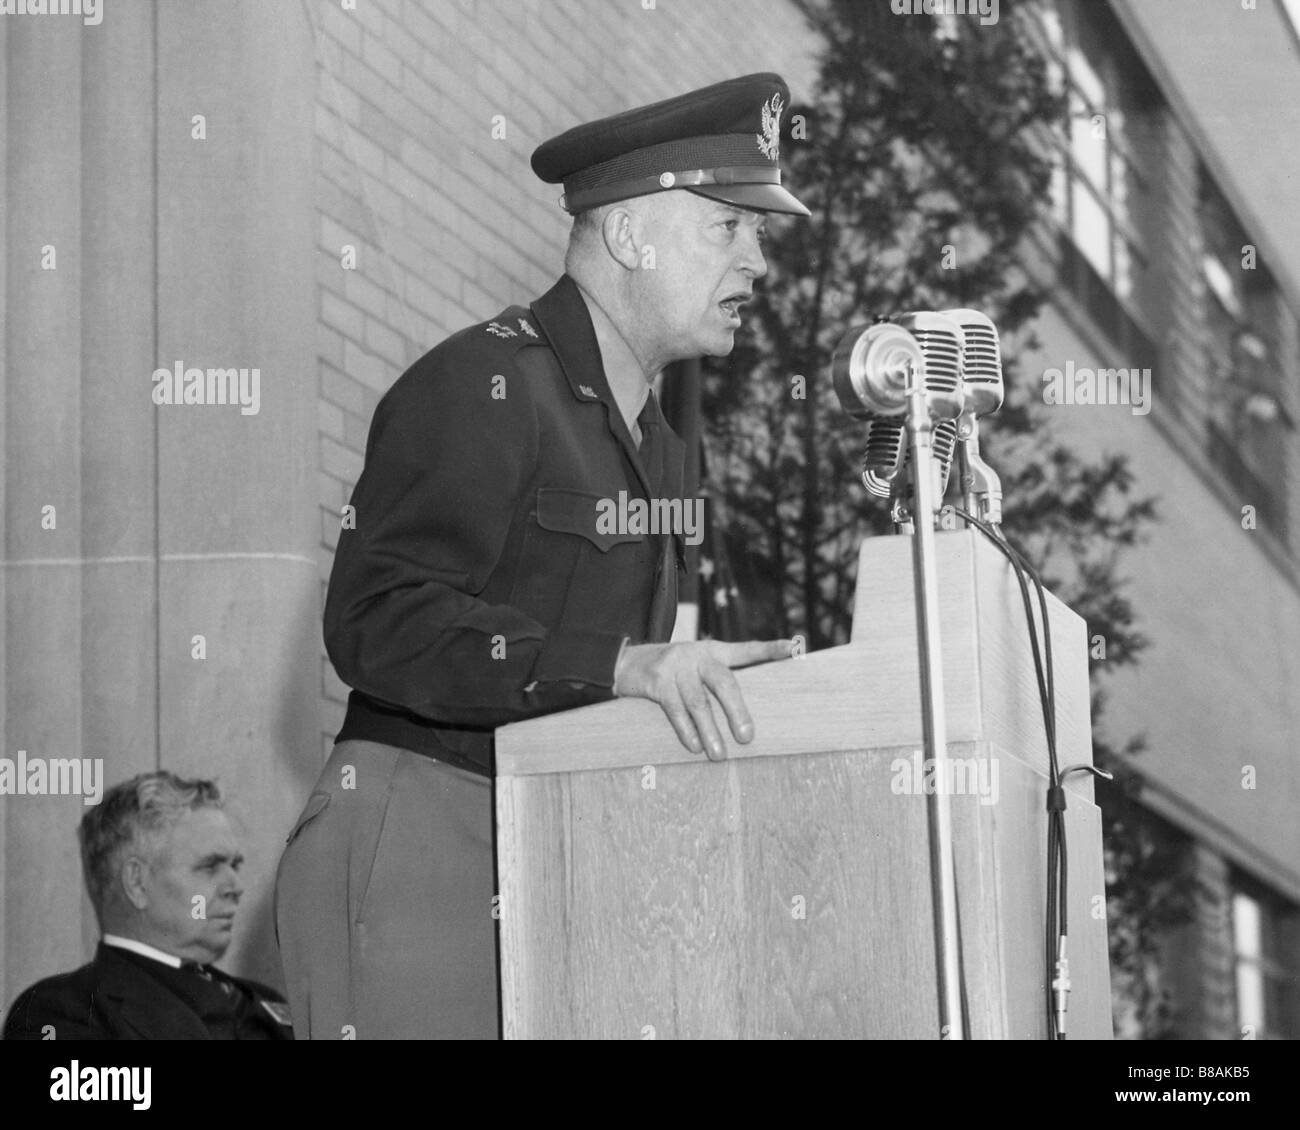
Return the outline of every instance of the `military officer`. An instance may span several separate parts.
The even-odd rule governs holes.
[[[330,660],[353,693],[335,749],[289,838],[277,878],[277,925],[298,1037],[485,1037],[498,1033],[492,838],[492,729],[507,722],[629,694],[657,701],[686,747],[715,759],[725,755],[714,699],[735,741],[750,741],[753,727],[731,668],[790,655],[790,641],[671,643],[683,530],[611,529],[600,504],[623,497],[670,502],[683,496],[683,445],[664,420],[650,382],[673,360],[730,352],[743,307],[766,268],[760,242],[767,212],[809,214],[781,183],[778,129],[790,95],[779,75],[756,73],[572,129],[537,148],[531,165],[544,181],[563,185],[563,205],[575,218],[563,277],[530,307],[514,306],[447,339],[403,373],[376,408],[349,526],[342,532],[325,603],[325,637]]]

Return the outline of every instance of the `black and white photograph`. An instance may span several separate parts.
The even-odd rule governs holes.
[[[927,1041],[1086,1044],[1034,1054],[1035,1071],[1072,1072],[1090,1109],[1247,1106],[1270,1081],[1268,1046],[1300,1032],[1300,0],[0,0],[0,1009],[11,1072],[37,1111],[83,1100],[134,1111],[169,1109],[176,1041],[871,1041],[901,1066]],[[286,1082],[313,1055],[284,1049],[220,1060]],[[944,1060],[994,1065],[972,1047]]]

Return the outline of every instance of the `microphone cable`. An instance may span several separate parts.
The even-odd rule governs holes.
[[[1049,1040],[1065,1040],[1067,999],[1070,988],[1067,951],[1068,925],[1068,862],[1065,814],[1066,796],[1061,781],[1069,772],[1091,768],[1082,765],[1061,773],[1057,754],[1055,689],[1049,617],[1045,591],[1038,573],[1008,540],[1000,527],[987,522],[956,506],[953,511],[978,530],[1008,559],[1015,573],[1024,606],[1044,722],[1048,757],[1048,832],[1045,949],[1045,1002]],[[1040,648],[1028,581],[1032,581],[1037,594],[1043,638]]]

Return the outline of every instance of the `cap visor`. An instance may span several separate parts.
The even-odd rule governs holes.
[[[745,184],[689,186],[686,191],[755,211],[784,213],[807,217],[811,212],[781,185],[758,183]]]

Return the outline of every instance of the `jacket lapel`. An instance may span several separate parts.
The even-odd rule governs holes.
[[[614,398],[606,377],[594,328],[584,300],[575,282],[566,273],[548,292],[531,305],[532,313],[541,326],[558,360],[575,399],[582,402],[601,401],[605,407],[607,428],[621,446],[636,477],[643,497],[650,499],[652,490],[650,480],[637,447]]]
[[[95,959],[98,975],[98,991],[104,998],[104,1006],[114,1027],[125,1029],[117,1037],[150,1040],[206,1040],[212,1037],[198,1015],[161,981],[153,977],[143,968],[101,942]]]
[[[567,273],[544,295],[530,306],[555,354],[575,399],[583,403],[598,399],[605,405],[607,427],[620,445],[640,487],[641,496],[649,501],[654,493],[650,474],[619,410],[607,381],[592,321],[578,286]],[[672,633],[677,607],[677,570],[685,568],[684,541],[680,533],[659,536],[660,555],[649,617],[649,636],[652,641],[667,641]],[[683,486],[684,444],[668,425],[652,389],[641,418],[649,418],[661,432],[657,452],[663,464],[655,469],[660,493],[667,498],[681,497]]]

